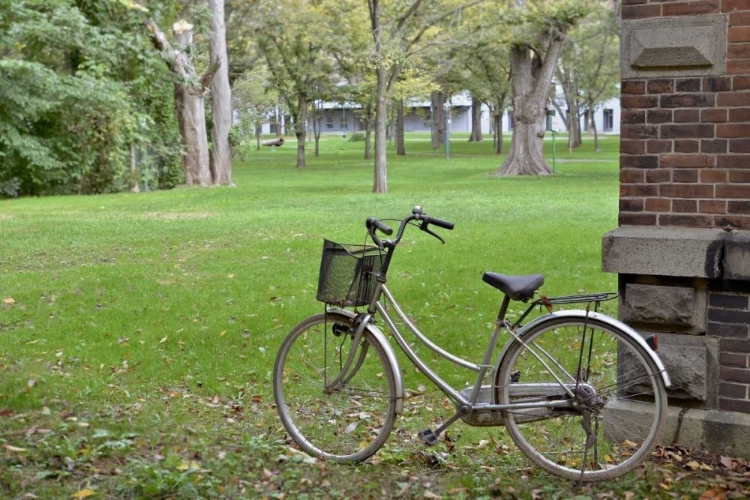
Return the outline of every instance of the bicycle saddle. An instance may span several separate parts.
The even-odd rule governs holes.
[[[544,279],[541,274],[518,276],[511,276],[490,272],[486,272],[483,276],[482,280],[507,295],[513,300],[520,301],[526,301],[532,297],[535,291],[543,285]]]

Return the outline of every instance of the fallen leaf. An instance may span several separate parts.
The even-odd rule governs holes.
[[[726,500],[726,490],[723,488],[714,488],[704,491],[700,496],[699,500]]]
[[[701,464],[700,464],[696,461],[694,460],[689,462],[685,465],[688,469],[689,468],[692,470],[697,470],[700,468]]]
[[[433,493],[428,490],[426,492],[425,490],[423,497],[429,499],[433,499],[433,500],[437,499],[441,499],[442,497]]]
[[[162,338],[159,343],[165,343],[167,341],[168,337],[169,336],[166,336]]]
[[[26,450],[27,449],[6,444],[5,443],[4,448],[7,450],[13,452],[25,452]]]
[[[732,458],[725,456],[721,456],[720,459],[720,463],[725,467],[730,470],[734,470],[736,468],[736,464],[735,462]]]
[[[3,299],[3,303],[9,305],[13,305],[17,302],[12,297],[8,297]]]
[[[83,489],[72,495],[73,498],[77,498],[79,499],[86,498],[92,496],[96,494],[96,492],[90,489]]]

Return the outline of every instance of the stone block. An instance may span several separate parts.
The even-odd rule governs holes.
[[[731,280],[742,280],[746,281],[750,280],[750,232],[746,231],[728,233],[725,237],[724,254],[722,261],[724,272],[723,278]]]
[[[607,233],[602,239],[602,271],[626,274],[685,277],[721,278],[721,260],[726,232],[719,229],[699,229],[668,227],[623,226]]]
[[[715,406],[718,388],[718,354],[719,346],[718,339],[707,337],[699,337],[675,334],[659,333],[659,347],[658,354],[665,366],[672,382],[672,387],[668,389],[668,395],[670,399],[690,400],[711,407]],[[618,360],[618,371],[622,373],[628,370],[631,365],[630,356],[627,352],[621,350]],[[645,388],[635,387],[632,392],[642,392]]]
[[[629,324],[634,325],[646,324],[661,326],[660,330],[675,331],[675,327],[686,329],[688,333],[705,333],[706,315],[706,305],[705,292],[688,287],[662,286],[629,283],[625,285],[625,290],[620,303],[620,319]]]
[[[726,67],[727,16],[722,14],[713,15],[666,17],[630,20],[622,20],[621,31],[621,67],[622,79],[666,76],[671,78],[679,76],[695,76],[724,75]]]

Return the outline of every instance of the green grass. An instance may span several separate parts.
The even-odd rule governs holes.
[[[429,147],[428,135],[409,135],[406,157],[388,156],[389,195],[372,195],[372,162],[361,159],[363,143],[347,143],[338,136],[323,137],[320,158],[309,157],[307,169],[294,168],[294,145],[252,152],[234,167],[235,188],[181,189],[165,192],[0,201],[0,496],[60,498],[88,488],[101,498],[171,498],[297,495],[354,497],[421,496],[426,492],[474,497],[516,488],[520,497],[548,487],[566,497],[577,489],[529,467],[520,453],[505,448],[503,432],[455,427],[448,434],[455,440],[427,450],[409,441],[408,432],[394,433],[393,442],[373,462],[356,468],[309,462],[287,449],[272,402],[270,375],[276,350],[285,333],[300,320],[322,309],[315,296],[322,238],[351,243],[363,243],[365,217],[402,218],[419,204],[430,214],[456,223],[454,232],[442,231],[446,246],[417,231],[408,232],[392,264],[390,287],[424,332],[457,354],[475,360],[499,305],[500,295],[480,280],[485,270],[514,274],[543,272],[547,295],[616,289],[616,277],[600,272],[601,237],[616,226],[618,197],[617,137],[601,138],[602,153],[592,152],[591,139],[571,156],[558,136],[557,174],[541,178],[501,178],[491,175],[501,162],[490,141],[475,145],[456,133],[449,160]],[[404,429],[422,428],[451,414],[434,390],[422,391],[423,378],[402,364],[411,398],[401,424]],[[445,377],[461,386],[471,374],[449,371]],[[618,492],[636,486],[634,474],[618,482]]]

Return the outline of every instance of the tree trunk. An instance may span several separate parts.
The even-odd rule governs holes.
[[[388,98],[386,91],[386,69],[380,65],[376,70],[377,85],[375,123],[375,160],[373,193],[387,193],[387,168],[386,145],[387,110]]]
[[[494,114],[494,118],[495,136],[494,134],[495,142],[495,152],[499,155],[503,154],[503,140],[502,119],[503,115],[501,111],[499,114]]]
[[[481,100],[472,94],[471,130],[471,134],[468,142],[482,142],[483,138],[481,124]]]
[[[433,91],[431,94],[431,113],[432,117],[431,130],[431,141],[432,149],[435,150],[439,148],[445,141],[445,122],[444,115],[445,93],[441,91]]]
[[[319,158],[319,144],[322,126],[322,114],[318,112],[318,113],[313,119],[313,131],[315,143],[314,150],[314,156]]]
[[[372,154],[371,153],[371,143],[372,121],[368,116],[364,121],[365,133],[365,142],[364,159],[367,160],[371,159]]]
[[[229,83],[229,78],[224,9],[224,0],[208,0],[211,15],[209,22],[211,33],[209,43],[210,65],[218,67],[210,83],[212,114],[212,139],[213,147],[210,153],[210,164],[211,178],[214,185],[226,185],[233,186],[232,178],[231,151],[229,140],[229,135],[232,124],[232,114],[231,91]]]
[[[295,124],[294,122],[295,135],[297,139],[297,161],[296,165],[298,168],[302,168],[306,167],[305,149],[306,133],[307,111],[307,101],[304,96],[300,96],[298,100],[298,105],[297,116],[295,116]]]
[[[399,100],[396,105],[397,109],[396,124],[396,132],[395,130],[396,143],[397,155],[402,156],[406,155],[405,147],[404,126],[404,105],[403,100]]]
[[[185,150],[183,154],[183,165],[187,185],[198,185],[205,187],[211,185],[211,177],[209,167],[209,157],[203,92],[191,86],[179,85],[175,91],[179,128]]]
[[[545,132],[545,103],[557,60],[562,46],[562,38],[551,38],[542,62],[532,56],[532,51],[528,45],[513,45],[510,50],[511,80],[513,91],[513,120],[512,141],[509,153],[501,167],[497,171],[498,175],[506,176],[517,175],[545,175],[552,172],[543,157],[543,139]]]
[[[572,149],[581,146],[581,133],[580,112],[577,100],[573,98],[568,101],[569,114],[568,121],[568,147],[572,155]]]
[[[136,149],[135,144],[131,143],[130,148],[130,175],[131,193],[140,193],[139,182],[136,170]]]
[[[256,125],[255,129],[256,145],[256,149],[259,151],[261,148],[261,140],[262,124],[258,125]]]
[[[599,147],[598,140],[598,132],[596,124],[595,116],[593,111],[591,111],[591,125],[594,135],[594,146],[595,152],[599,152],[601,151]],[[589,106],[590,111],[594,107]]]

